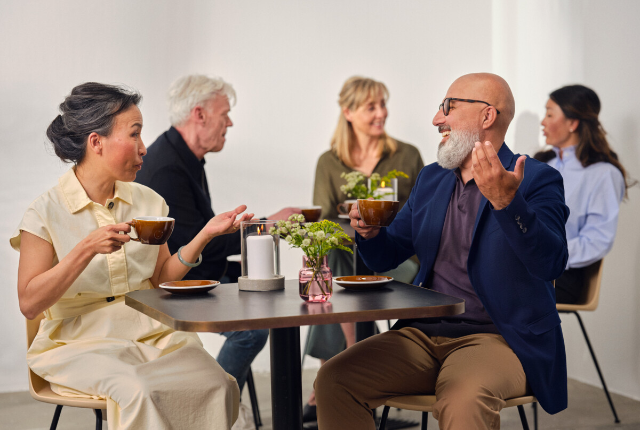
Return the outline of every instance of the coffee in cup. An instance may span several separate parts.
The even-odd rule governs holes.
[[[357,200],[353,199],[355,200],[345,200],[344,202],[337,205],[336,208],[339,214],[348,216],[348,215],[351,210],[353,204],[356,204]]]
[[[389,226],[396,216],[399,209],[399,201],[371,200],[357,199],[357,205],[359,214],[364,223],[369,226]]]
[[[138,237],[131,237],[131,240],[139,242],[143,244],[156,245],[164,244],[170,237],[174,228],[175,221],[173,218],[167,217],[141,216],[143,217],[136,217],[129,223],[135,231]]]
[[[300,208],[303,216],[305,217],[305,221],[308,222],[317,222],[320,218],[322,209],[321,206],[311,206],[309,207],[304,207]]]

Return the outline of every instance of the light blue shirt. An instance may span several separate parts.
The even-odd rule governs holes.
[[[612,247],[616,232],[618,220],[619,206],[625,194],[625,182],[621,172],[612,164],[605,162],[598,162],[585,168],[575,156],[575,146],[562,149],[562,160],[559,155],[560,149],[553,148],[557,156],[547,163],[560,172],[564,180],[565,198],[566,204],[570,210],[570,215],[566,224],[566,228],[569,256],[567,268],[578,268],[585,267],[601,259],[609,252]]]

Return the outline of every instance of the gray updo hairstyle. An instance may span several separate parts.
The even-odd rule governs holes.
[[[85,155],[88,136],[94,132],[102,136],[109,136],[113,126],[115,117],[133,105],[138,105],[142,98],[140,94],[133,90],[122,87],[92,82],[87,82],[73,88],[70,95],[66,97],[59,107],[61,114],[57,116],[49,126],[46,133],[54,148],[56,155],[64,162],[81,163]]]

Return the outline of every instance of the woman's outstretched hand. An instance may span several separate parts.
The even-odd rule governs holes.
[[[247,205],[240,205],[235,210],[219,214],[211,219],[204,228],[203,231],[211,238],[218,236],[233,233],[239,229],[241,221],[247,221],[252,219],[254,215],[253,213],[247,213],[243,214],[242,213],[247,209]],[[241,213],[242,214],[240,218],[236,219]]]

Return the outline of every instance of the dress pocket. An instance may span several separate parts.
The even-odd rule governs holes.
[[[553,329],[561,323],[559,315],[557,311],[553,310],[544,316],[533,322],[528,324],[527,327],[531,332],[536,335],[540,335],[549,331]]]

